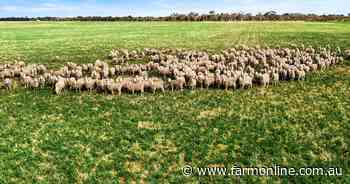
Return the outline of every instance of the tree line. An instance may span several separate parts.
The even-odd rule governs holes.
[[[215,11],[211,11],[205,14],[200,14],[195,12],[191,12],[187,14],[174,13],[169,16],[159,16],[161,17],[147,16],[143,17],[137,16],[89,16],[63,17],[6,17],[0,18],[0,21],[350,21],[350,12],[348,15],[338,14],[319,15],[315,14],[290,13],[278,14],[274,11],[270,11],[265,13],[259,13],[254,15],[250,13],[216,13]]]

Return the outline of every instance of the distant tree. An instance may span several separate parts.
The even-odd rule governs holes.
[[[197,21],[199,14],[195,12],[191,12],[186,16],[188,16],[188,20],[193,21]]]
[[[44,21],[247,21],[254,20],[258,21],[269,20],[276,20],[280,21],[293,20],[316,21],[332,21],[336,20],[345,21],[350,21],[350,13],[346,16],[342,14],[325,14],[321,15],[313,14],[291,13],[285,13],[280,15],[275,11],[271,11],[264,13],[260,13],[253,15],[250,13],[239,12],[237,13],[217,13],[214,11],[210,11],[209,13],[203,14],[199,14],[195,12],[191,12],[187,14],[174,13],[169,16],[159,17],[154,17],[150,16],[140,17],[127,16],[117,17],[107,16],[103,17],[99,16],[90,16],[64,17],[66,18],[58,17],[0,17],[0,21],[33,21],[37,20]]]
[[[266,16],[276,16],[277,14],[277,12],[275,11],[271,11],[267,12],[263,15]]]
[[[190,16],[198,16],[199,14],[195,12],[191,12],[187,15]]]

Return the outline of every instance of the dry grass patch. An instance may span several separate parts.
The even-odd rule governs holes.
[[[148,171],[144,171],[144,167],[143,162],[139,161],[129,161],[125,162],[124,166],[128,172],[133,173],[139,173],[146,172]]]
[[[139,121],[137,126],[139,129],[143,129],[156,130],[161,128],[161,126],[153,122],[147,121]]]
[[[224,109],[219,107],[220,108],[214,108],[209,110],[201,111],[199,115],[198,114],[197,119],[214,119],[222,115],[227,111],[225,110]]]

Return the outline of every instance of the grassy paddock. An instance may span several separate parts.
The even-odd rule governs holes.
[[[103,58],[111,49],[119,47],[124,48],[164,47],[169,48],[181,47],[182,48],[216,50],[234,46],[238,44],[242,44],[253,45],[257,44],[273,46],[274,47],[278,45],[285,46],[291,43],[317,46],[329,44],[333,46],[340,46],[343,48],[350,48],[350,43],[349,39],[350,33],[350,23],[326,23],[304,22],[230,22],[226,23],[218,22],[161,22],[136,22],[132,23],[128,22],[19,22],[0,22],[0,52],[1,60],[12,59],[18,57],[22,58],[29,62],[40,62],[54,64],[70,61],[77,62],[91,62],[99,58]],[[59,56],[58,60],[55,56]]]
[[[49,89],[29,91],[19,88],[12,92],[0,91],[0,183],[119,183],[137,181],[148,183],[214,182],[235,181],[241,179],[241,183],[350,183],[349,165],[350,121],[350,64],[346,63],[326,72],[314,73],[307,76],[307,80],[302,82],[282,82],[277,86],[266,89],[258,88],[228,92],[217,90],[190,91],[160,94],[111,96],[107,95],[68,92],[61,96],[57,96]],[[92,62],[98,58],[103,58],[110,49],[117,47],[131,48],[154,47],[182,47],[215,50],[232,46],[239,43],[268,45],[273,46],[294,43],[317,46],[327,44],[338,45],[344,48],[350,47],[350,23],[273,22],[197,23],[154,23],[50,22],[5,22],[0,22],[0,62],[20,57],[29,62],[62,65],[65,61],[81,62]],[[287,167],[343,167],[343,177],[322,177],[318,176],[298,177],[182,177],[181,166],[190,165],[199,167],[212,166],[232,166],[233,163],[239,163],[243,166],[271,166],[275,164]]]

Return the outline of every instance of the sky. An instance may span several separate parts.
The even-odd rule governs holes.
[[[207,13],[212,10],[216,12],[238,12],[251,13],[255,14],[261,12],[265,12],[273,10],[279,13],[305,13],[328,14],[343,14],[347,15],[350,11],[350,0],[123,0],[49,0],[0,0],[0,17],[8,17],[15,16],[20,17],[57,16],[61,17],[80,16],[126,16],[130,15],[135,16],[162,16],[169,15],[173,13],[188,13],[192,11],[200,13]]]

